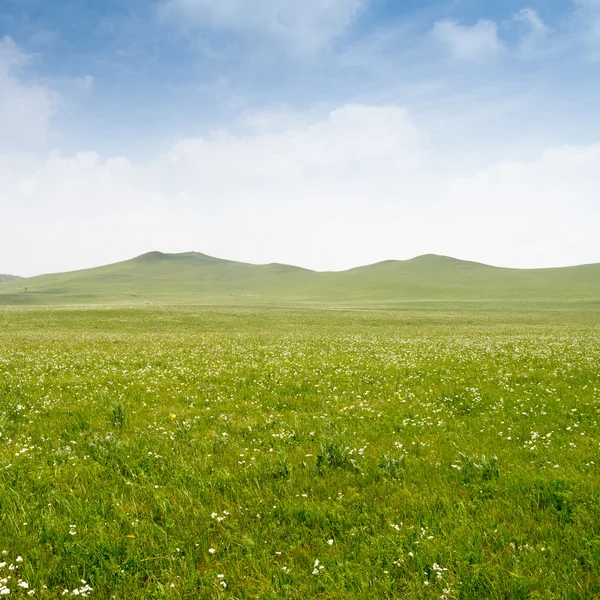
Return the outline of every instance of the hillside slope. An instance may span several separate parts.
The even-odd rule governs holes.
[[[12,275],[4,274],[0,274],[0,283],[4,283],[4,282],[16,280],[21,279],[20,277]]]
[[[219,259],[198,253],[170,254],[152,252],[130,260],[101,267],[67,273],[46,275],[4,283],[0,289],[0,305],[182,303],[271,304],[329,303],[338,305],[387,304],[410,301],[535,301],[559,300],[566,301],[600,301],[600,264],[551,269],[523,270],[501,268],[435,255],[427,255],[404,261],[388,261],[341,272],[317,272],[281,264],[255,265]]]

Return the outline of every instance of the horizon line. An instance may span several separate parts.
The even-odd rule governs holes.
[[[0,273],[2,275],[22,280],[31,279],[37,277],[75,273],[116,265],[145,258],[154,255],[161,257],[180,257],[188,255],[195,255],[218,261],[264,267],[276,265],[298,269],[315,273],[342,273],[352,271],[357,269],[373,267],[387,263],[405,263],[427,258],[437,258],[496,269],[519,271],[546,271],[591,266],[600,264],[600,262],[583,263],[563,266],[539,267],[509,267],[490,264],[468,259],[464,259],[442,254],[430,253],[421,254],[407,259],[386,259],[372,263],[362,264],[345,269],[335,270],[318,270],[293,264],[277,262],[261,263],[248,262],[218,257],[194,250],[185,252],[165,252],[158,250],[152,250],[133,257],[114,262],[71,270],[46,272],[28,276],[22,276],[5,273]]]

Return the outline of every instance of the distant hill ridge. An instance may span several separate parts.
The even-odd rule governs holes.
[[[20,277],[12,275],[4,274],[0,274],[0,283],[4,283],[4,282],[17,280],[21,279]]]
[[[403,302],[458,301],[515,301],[579,300],[600,301],[600,264],[547,269],[512,269],[430,254],[403,261],[391,260],[338,272],[318,272],[303,268],[281,264],[257,265],[221,259],[197,252],[170,254],[155,251],[118,263],[74,272],[53,274],[4,282],[0,289],[0,304],[8,305],[51,304],[78,304],[195,303],[248,305],[267,304],[391,305]]]

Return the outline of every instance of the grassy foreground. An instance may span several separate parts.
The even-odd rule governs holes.
[[[600,311],[592,306],[525,312],[500,306],[472,310],[452,305],[387,312],[213,308],[2,309],[0,318],[0,595],[45,598],[236,598],[587,599],[600,598]]]

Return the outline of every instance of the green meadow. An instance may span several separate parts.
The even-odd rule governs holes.
[[[0,593],[11,597],[129,599],[139,598],[324,599],[345,598],[593,600],[600,597],[600,303],[589,300],[551,302],[542,298],[536,302],[406,302],[387,308],[183,306],[5,307],[0,312]]]

